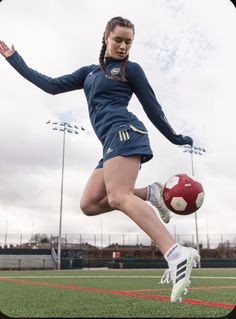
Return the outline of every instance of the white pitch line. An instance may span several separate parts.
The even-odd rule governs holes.
[[[75,276],[67,275],[49,275],[51,276],[45,275],[47,276],[10,276],[0,277],[1,278],[161,278],[161,276],[140,276],[136,275],[132,276],[126,276],[118,275],[120,276],[114,275],[83,275],[79,276],[73,275]]]
[[[93,278],[130,278],[148,278],[161,278],[161,276],[145,276],[139,275],[141,276],[136,275],[132,276],[125,276],[105,275],[83,275],[79,276],[61,275],[54,275],[46,276],[48,275],[44,276],[0,276],[0,279],[15,279],[19,278],[32,279],[36,279],[43,278],[41,279],[48,278]],[[196,279],[236,279],[236,277],[222,276],[191,276],[191,278]]]

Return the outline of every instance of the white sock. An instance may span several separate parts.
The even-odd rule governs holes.
[[[155,185],[159,188],[159,191],[157,192],[155,192],[155,188],[151,185],[148,185],[147,188],[147,193],[146,200],[151,202],[154,201],[158,201],[160,197],[160,189],[158,184]]]
[[[177,243],[176,243],[172,246],[171,246],[169,250],[164,254],[164,258],[165,258],[167,262],[176,260],[181,254],[182,246]]]
[[[148,184],[147,189],[146,201],[150,201],[151,190],[150,189],[150,184],[149,186]]]

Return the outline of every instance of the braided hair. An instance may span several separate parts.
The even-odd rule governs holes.
[[[128,55],[122,60],[120,70],[120,76],[110,75],[106,69],[105,60],[105,55],[107,46],[105,42],[106,39],[109,35],[115,28],[117,26],[126,27],[132,29],[134,33],[135,32],[134,25],[127,19],[126,19],[119,16],[112,18],[107,24],[105,30],[102,40],[102,46],[100,51],[99,60],[100,65],[103,72],[108,76],[115,80],[124,81],[126,81],[125,76],[125,69],[126,61],[127,63],[129,57]]]

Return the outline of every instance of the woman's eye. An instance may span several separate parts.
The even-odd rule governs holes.
[[[121,43],[124,41],[120,39],[115,39],[115,42],[117,43]],[[125,41],[125,43],[126,45],[130,45],[132,43],[130,42],[132,41],[129,40]]]

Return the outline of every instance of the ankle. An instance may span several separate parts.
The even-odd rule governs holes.
[[[164,254],[164,257],[168,263],[169,262],[175,260],[181,255],[182,246],[177,243],[176,243],[170,247],[168,251]]]
[[[156,201],[158,202],[161,198],[161,187],[158,182],[151,184],[147,186],[147,195],[146,200],[152,202],[156,202]]]

